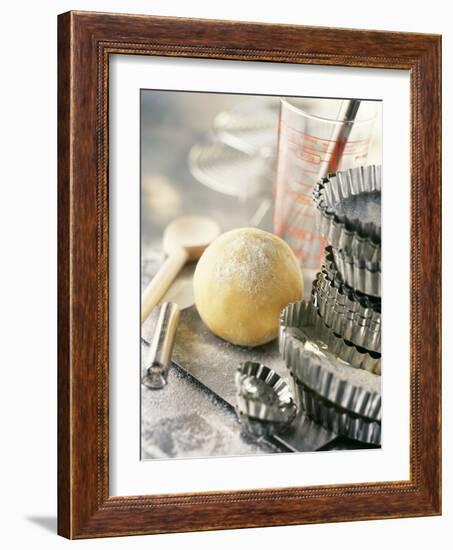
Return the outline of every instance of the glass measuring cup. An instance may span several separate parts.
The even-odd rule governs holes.
[[[281,98],[276,173],[274,185],[274,199],[273,222],[275,233],[287,241],[305,268],[320,269],[325,244],[317,229],[316,216],[312,193],[316,182],[328,173],[347,169],[366,164],[369,146],[375,124],[378,102],[341,99],[301,98]]]

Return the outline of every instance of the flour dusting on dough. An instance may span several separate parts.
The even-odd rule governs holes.
[[[294,254],[285,242],[273,234],[254,228],[240,228],[223,234],[207,248],[198,262],[194,276],[194,296],[197,309],[204,323],[214,334],[235,345],[251,347],[262,345],[277,337],[280,313],[287,304],[301,299],[303,295],[303,281],[301,272]]]
[[[275,272],[269,267],[275,264],[275,259],[278,254],[275,243],[267,239],[263,239],[262,236],[248,235],[238,235],[235,239],[227,243],[224,248],[223,253],[216,263],[215,270],[216,280],[220,286],[234,278],[236,284],[242,290],[248,293],[259,293],[271,279],[275,279]]]

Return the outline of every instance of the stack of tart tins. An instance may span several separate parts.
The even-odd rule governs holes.
[[[329,257],[325,268],[336,270],[344,284],[356,291],[375,298],[381,298],[381,166],[370,165],[332,174],[320,180],[315,187],[313,198],[319,214],[320,231],[329,245]]]
[[[381,166],[365,166],[333,174],[321,179],[315,187],[313,197],[319,216],[321,233],[327,242],[324,265],[313,281],[311,303],[299,302],[287,306],[281,315],[279,340],[281,352],[295,382],[299,404],[316,422],[341,435],[369,444],[380,445],[381,437],[381,218]]]
[[[341,338],[325,325],[316,306],[309,302],[300,301],[288,305],[281,314],[279,340],[280,351],[294,380],[298,404],[314,420],[326,428],[338,434],[368,444],[381,445],[381,391],[380,376],[372,373],[380,372],[380,355],[357,347]]]
[[[355,345],[371,352],[380,353],[381,339],[381,166],[370,165],[332,174],[320,180],[316,185],[313,196],[319,214],[320,230],[328,244],[325,250],[325,263],[321,272],[313,283],[312,299],[326,325],[339,336]]]
[[[381,345],[381,303],[380,299],[370,297],[364,294],[357,292],[352,288],[344,285],[334,269],[322,269],[313,283],[312,294],[312,300],[325,324],[335,333],[356,346],[373,352],[380,353]],[[326,251],[326,259],[331,253]]]

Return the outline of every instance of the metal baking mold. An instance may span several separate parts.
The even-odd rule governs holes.
[[[300,382],[296,382],[296,386],[298,390],[299,400],[302,408],[309,417],[327,429],[339,434],[358,441],[369,444],[377,445],[381,445],[381,422],[367,419],[350,413],[349,412],[334,405],[313,392]]]
[[[242,364],[235,373],[235,381],[237,392],[237,399],[236,410],[241,424],[256,437],[268,437],[281,432],[295,419],[297,408],[287,382],[273,370],[259,363],[249,361]]]
[[[368,318],[375,323],[381,323],[381,298],[373,297],[357,291],[343,283],[341,276],[335,268],[335,264],[328,269],[324,269],[317,275],[316,284],[318,290],[328,295],[340,305],[346,309],[364,318]],[[330,247],[326,247],[326,257],[331,259],[331,263],[333,263],[333,257],[330,252]]]
[[[327,327],[319,315],[317,310],[311,302],[300,301],[288,305],[283,311],[280,318],[279,343],[280,352],[284,358],[290,370],[297,370],[299,363],[305,364],[305,354],[315,350],[318,356],[326,357],[336,363],[340,360],[348,366],[375,374],[381,374],[381,355],[355,346],[344,340]],[[379,384],[375,380],[374,384]]]
[[[357,346],[380,353],[381,335],[381,324],[380,313],[371,308],[364,308],[357,302],[343,294],[341,288],[333,286],[324,273],[320,272],[313,283],[312,294],[312,301],[326,325],[335,333]]]
[[[362,370],[355,369],[348,364],[320,349],[310,341],[305,343],[292,337],[285,349],[285,356],[288,367],[294,378],[321,397],[341,408],[353,414],[377,421],[381,419],[381,382],[380,377]]]
[[[381,298],[381,271],[374,271],[369,269],[366,263],[347,255],[343,250],[339,250],[334,247],[326,247],[326,268],[331,273],[336,271],[344,283],[357,291],[376,298]]]
[[[356,195],[381,191],[381,165],[376,165],[363,166],[332,174],[319,180],[313,192],[313,199],[319,213],[320,231],[328,243],[337,248],[345,251],[350,255],[365,261],[374,262],[381,262],[381,230],[380,225],[372,222],[365,223],[358,218],[350,219],[343,213],[339,212],[338,206],[346,199]]]

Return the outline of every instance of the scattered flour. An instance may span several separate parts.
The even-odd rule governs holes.
[[[274,241],[251,235],[247,236],[243,235],[238,235],[235,239],[227,243],[224,247],[223,252],[216,262],[215,271],[216,280],[220,285],[226,283],[234,278],[236,286],[248,293],[257,293],[267,286],[270,279],[276,280],[276,275],[274,270],[270,269],[275,264],[275,260],[278,255]]]

